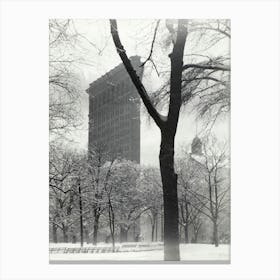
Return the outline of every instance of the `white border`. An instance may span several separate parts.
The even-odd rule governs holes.
[[[109,2],[70,1],[66,2],[42,1],[6,1],[1,3],[1,198],[1,212],[0,279],[167,279],[280,279],[279,236],[279,120],[279,1],[191,1],[177,2],[173,1]],[[90,18],[94,17],[143,18],[167,17],[186,18],[231,18],[232,22],[232,251],[231,265],[58,265],[48,265],[48,189],[47,185],[48,163],[48,40],[48,21],[50,17]]]

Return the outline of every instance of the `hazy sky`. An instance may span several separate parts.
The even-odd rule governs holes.
[[[82,84],[83,90],[87,89],[89,84],[116,66],[121,63],[121,61],[116,51],[111,38],[108,20],[75,20],[74,22],[77,30],[87,39],[81,43],[87,58],[87,65],[83,64],[78,68],[82,78]],[[138,55],[145,59],[148,56],[155,24],[155,20],[119,20],[118,24],[120,36],[128,56]],[[160,142],[160,132],[152,120],[148,121],[145,114],[141,114],[141,163],[149,165],[158,165],[158,158]],[[191,114],[190,109],[187,108],[181,113],[179,121],[175,144],[176,151],[179,152],[181,147],[190,144],[195,135],[203,130],[203,126],[201,122],[196,122],[193,114]],[[83,128],[73,135],[76,147],[86,149],[88,140],[88,96],[85,92],[82,99]],[[148,92],[157,89],[163,81],[149,65],[144,71],[143,82]],[[229,119],[219,122],[214,126],[213,130],[217,137],[223,140],[229,138]],[[160,51],[154,54],[154,60],[158,63],[159,71],[163,71],[167,67],[170,59]],[[216,48],[205,54],[208,54],[228,52],[228,42]],[[193,52],[187,41],[186,48],[190,47],[190,52]],[[168,46],[163,50],[168,52]],[[87,40],[92,42],[88,44]],[[159,51],[162,48],[158,47]]]

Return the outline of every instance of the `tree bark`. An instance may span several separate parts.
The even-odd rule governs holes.
[[[78,184],[79,199],[79,203],[80,225],[80,242],[82,248],[83,246],[84,241],[83,230],[83,207],[81,190],[80,181]]]
[[[189,212],[188,203],[187,200],[185,203],[185,207],[186,215],[184,228],[185,238],[185,243],[189,243],[189,224],[188,226],[189,220]]]
[[[184,227],[185,241],[185,243],[189,243],[189,238],[188,229],[188,225],[187,223]]]
[[[93,233],[93,245],[97,245],[98,240],[98,236],[99,222],[100,215],[96,209],[94,211],[94,218]]]
[[[155,217],[155,240],[153,241],[157,241],[158,237],[158,215],[156,212]]]
[[[152,243],[154,240],[155,224],[154,220],[152,223],[151,239]]]
[[[86,243],[89,243],[89,231],[87,227],[85,230],[85,237]]]
[[[163,188],[164,214],[164,260],[171,261],[180,261],[179,246],[179,240],[178,217],[178,207],[177,184],[177,175],[174,171],[174,136],[167,131],[162,130],[162,136],[160,152],[159,161],[160,159],[160,168],[162,180]]]
[[[199,231],[200,233],[201,223],[197,224],[196,224],[193,222],[193,227],[194,235],[192,243],[197,243],[198,237]]]
[[[64,243],[68,243],[68,236],[67,231],[68,231],[66,227],[64,225],[62,232],[63,230],[63,241]]]
[[[157,212],[152,212],[151,228],[152,229],[151,234],[151,240],[152,242],[157,241],[157,222],[158,216]]]
[[[213,243],[215,246],[216,247],[220,246],[219,245],[218,229],[217,221],[214,221],[213,224]]]
[[[57,243],[58,242],[57,233],[57,227],[53,222],[52,229],[52,237],[53,243]]]
[[[163,210],[163,206],[162,204],[161,217],[161,223],[160,227],[161,227],[160,237],[160,241],[163,242],[164,238],[164,221]]]
[[[197,243],[198,235],[199,231],[195,231],[194,234],[194,236],[193,243]]]
[[[109,198],[108,205],[109,222],[109,224],[110,230],[112,242],[112,249],[114,253],[115,251],[115,219],[113,207],[111,203],[111,201]]]

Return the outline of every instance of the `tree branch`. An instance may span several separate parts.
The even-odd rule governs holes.
[[[146,90],[144,86],[140,80],[129,59],[126,54],[126,52],[120,40],[118,32],[117,21],[114,19],[110,19],[111,32],[114,43],[118,53],[129,75],[139,94],[148,112],[155,122],[160,129],[163,125],[164,121],[163,117],[159,114],[153,105],[148,94],[147,94]]]
[[[222,81],[213,77],[197,77],[189,79],[185,79],[182,81],[189,83],[193,81],[200,80],[210,80],[216,82],[222,83]]]
[[[171,133],[176,133],[177,126],[179,115],[180,109],[182,102],[181,89],[182,91],[182,81],[183,61],[184,51],[186,39],[188,33],[185,20],[178,20],[178,28],[177,33],[176,40],[174,44],[173,50],[170,56],[171,60],[171,66],[170,89],[170,98],[168,116],[168,122],[172,128]]]
[[[155,65],[152,59],[153,48],[157,32],[160,21],[161,20],[157,20],[156,26],[155,27],[154,34],[151,46],[150,53],[148,57],[141,65],[142,68],[146,63],[146,62],[150,60],[155,68],[158,75],[159,75],[159,74]]]
[[[195,68],[209,70],[216,70],[225,71],[229,71],[231,70],[230,67],[224,66],[217,66],[209,65],[193,64],[187,64],[183,66],[183,71],[188,69],[191,68]]]

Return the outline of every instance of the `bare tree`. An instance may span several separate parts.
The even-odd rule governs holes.
[[[196,71],[219,71],[226,72],[230,71],[229,65],[220,65],[218,57],[215,61],[211,60],[203,63],[198,62],[183,64],[185,42],[188,35],[188,31],[194,32],[191,20],[189,23],[185,20],[178,20],[178,22],[171,20],[166,20],[166,27],[169,32],[172,45],[172,51],[170,55],[170,78],[165,86],[166,90],[162,90],[158,91],[162,97],[162,92],[165,92],[166,98],[158,98],[158,100],[169,103],[167,116],[162,116],[155,107],[155,103],[150,97],[133,68],[120,39],[116,20],[110,20],[112,37],[118,53],[145,106],[148,112],[159,128],[161,132],[161,145],[159,158],[162,178],[164,202],[164,260],[180,260],[179,247],[178,218],[177,176],[174,170],[174,140],[176,133],[180,109],[182,104],[187,104],[193,95],[193,90],[188,90],[191,86],[192,82],[197,81],[193,88],[198,89],[198,81],[216,81],[217,77],[209,77],[209,72],[205,76],[189,80],[188,78],[184,81],[188,75],[183,73],[189,70]],[[154,43],[158,26],[156,23],[150,54],[146,61],[151,60]],[[230,31],[219,26],[215,30],[221,34]],[[215,41],[212,45],[217,43]]]
[[[95,145],[94,147],[90,147],[88,155],[88,179],[91,191],[87,198],[91,207],[93,215],[93,230],[92,239],[93,245],[96,245],[98,241],[99,221],[101,216],[104,212],[107,206],[106,197],[105,187],[107,186],[110,175],[111,169],[108,169],[104,164],[108,161],[114,161],[110,157],[106,149],[103,145]]]
[[[189,195],[194,197],[193,198],[192,206],[209,218],[213,225],[213,236],[212,240],[216,247],[219,245],[219,234],[218,227],[221,221],[221,216],[223,212],[228,210],[230,201],[229,194],[230,187],[229,182],[229,167],[228,152],[226,143],[221,144],[217,142],[216,138],[210,138],[207,143],[203,145],[203,161],[204,159],[202,173],[203,171],[206,188],[205,189],[195,190],[189,189]]]
[[[224,73],[230,71],[230,67],[225,63],[221,65],[222,59],[217,58],[202,62],[198,61],[184,64],[184,49],[187,37],[193,32],[195,32],[192,21],[180,20],[176,21],[172,20],[166,20],[166,27],[169,32],[169,36],[172,47],[171,54],[169,54],[170,62],[170,78],[161,90],[158,91],[160,97],[154,99],[150,97],[127,56],[120,39],[116,20],[110,20],[112,37],[118,53],[146,108],[148,112],[159,128],[161,132],[161,145],[159,159],[163,186],[164,208],[164,260],[180,260],[179,251],[178,214],[177,179],[177,175],[174,170],[174,141],[176,133],[180,109],[182,104],[188,104],[194,94],[198,95],[199,91],[199,83],[214,82],[219,82],[218,78],[214,76],[210,76],[211,72],[220,72]],[[156,100],[168,104],[168,112],[166,116],[161,115],[156,108]],[[156,24],[150,54],[146,61],[151,61],[158,24]],[[207,26],[209,32],[216,31],[220,34],[231,31],[219,26],[214,30],[210,30]],[[206,74],[202,76],[196,76],[203,71]],[[221,39],[218,38],[212,45],[216,44]],[[201,90],[204,90],[205,85],[203,85]],[[190,71],[196,75],[190,75]],[[162,98],[164,92],[166,98]]]
[[[109,162],[106,163],[108,169],[107,170],[104,187],[105,192],[106,196],[107,212],[108,212],[109,226],[112,242],[112,247],[114,253],[115,250],[115,225],[116,227],[115,209],[113,204],[113,200],[114,184],[110,184],[109,181],[109,177],[110,179],[112,169],[115,159],[114,159]]]
[[[78,228],[81,244],[83,247],[84,231],[84,222],[87,220],[89,211],[88,210],[87,198],[88,194],[88,189],[86,177],[87,177],[87,171],[86,167],[87,163],[87,159],[85,154],[57,147],[51,146],[50,155],[49,185],[50,187],[50,225],[52,223],[53,241],[57,243],[57,229],[61,229],[63,233],[63,238],[64,242],[68,242],[70,232],[72,236],[73,241],[76,241],[77,229]]]
[[[159,158],[163,188],[164,206],[164,260],[180,260],[179,245],[178,218],[177,176],[174,170],[174,141],[176,133],[179,114],[181,103],[181,91],[183,64],[184,49],[187,33],[186,21],[179,19],[177,31],[173,30],[176,33],[172,55],[170,53],[171,65],[170,92],[169,111],[167,116],[160,115],[153,105],[143,85],[132,66],[130,61],[127,56],[124,48],[120,40],[116,20],[110,20],[112,37],[119,55],[122,60],[127,71],[139,94],[148,112],[155,122],[161,131],[161,145]],[[174,26],[170,24],[170,28]]]
[[[81,83],[77,72],[76,65],[80,59],[78,55],[74,55],[77,46],[78,34],[74,27],[72,20],[63,20],[51,19],[49,22],[49,128],[51,137],[58,136],[65,136],[65,134],[71,130],[76,128],[80,125],[79,112],[79,106],[81,89],[80,85]]]
[[[128,232],[133,226],[137,227],[137,222],[143,213],[147,211],[148,209],[143,202],[143,199],[141,191],[139,187],[140,177],[140,170],[139,165],[131,161],[125,160],[121,160],[116,163],[112,171],[111,182],[109,183],[114,185],[114,192],[112,196],[113,204],[116,205],[115,218],[116,216],[116,222],[119,227],[120,231],[120,242],[127,242],[128,238]]]
[[[50,163],[49,165],[50,169],[49,173],[50,199],[50,223],[52,224],[53,240],[55,242],[57,242],[57,229],[61,229],[63,233],[63,241],[68,243],[68,232],[73,224],[73,215],[72,217],[74,206],[74,193],[73,182],[72,177],[75,170],[73,162],[73,158],[71,153],[67,152],[60,152],[60,154],[56,154],[59,150],[57,147],[55,151],[51,150],[50,153]]]
[[[95,65],[88,55],[89,52],[101,55],[106,46],[106,44],[100,49],[77,29],[75,21],[70,19],[50,19],[49,22],[49,124],[50,140],[61,138],[70,138],[68,134],[80,128],[82,124],[81,100],[84,93],[82,85],[81,66],[90,66]]]
[[[192,206],[196,199],[190,194],[190,190],[197,191],[203,187],[200,178],[201,170],[201,166],[198,162],[194,160],[190,154],[185,151],[182,151],[182,156],[176,160],[176,170],[178,174],[179,204],[179,222],[184,231],[184,237],[185,243],[190,243],[189,230],[192,225],[194,230],[195,235],[194,239],[197,240],[197,238],[202,222],[200,218],[201,214],[201,209],[204,205],[200,205],[196,207]]]

